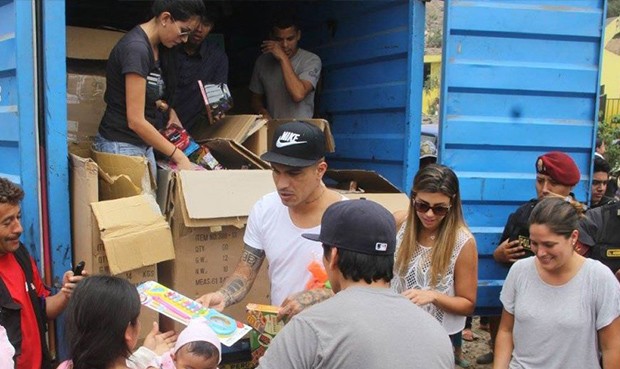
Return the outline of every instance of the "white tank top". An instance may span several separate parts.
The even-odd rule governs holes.
[[[430,273],[432,248],[424,246],[418,243],[418,248],[413,255],[409,264],[407,273],[404,277],[395,272],[391,285],[394,290],[401,293],[406,290],[414,288],[422,290],[429,290],[431,285],[431,277]],[[455,246],[453,250],[448,268],[444,276],[434,289],[436,291],[449,296],[455,296],[454,285],[454,270],[456,261],[464,245],[472,236],[469,232],[462,228],[458,230]],[[442,325],[449,335],[456,334],[464,329],[466,317],[445,312],[434,304],[428,304],[421,307],[435,317]],[[406,222],[401,227],[397,235],[397,252],[403,240]]]

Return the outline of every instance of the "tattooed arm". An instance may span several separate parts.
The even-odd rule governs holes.
[[[223,287],[216,292],[207,294],[196,300],[203,305],[221,311],[225,308],[238,302],[244,298],[249,291],[254,282],[260,268],[265,258],[265,251],[251,247],[246,244],[240,260],[233,274],[227,280]]]
[[[320,288],[301,292],[288,297],[284,300],[278,313],[277,320],[283,320],[287,321],[293,316],[308,307],[325,300],[334,295],[332,289]]]

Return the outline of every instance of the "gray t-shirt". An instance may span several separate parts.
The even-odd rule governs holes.
[[[293,318],[274,339],[259,363],[259,368],[266,369],[355,369],[415,368],[454,369],[454,360],[451,343],[444,329],[434,318],[410,301],[387,288],[349,287],[331,298],[308,309]]]
[[[608,268],[598,261],[586,259],[578,273],[568,282],[560,286],[549,285],[540,278],[535,265],[535,256],[515,262],[510,270],[499,297],[505,310],[514,316],[513,337],[514,347],[510,364],[511,369],[547,368],[578,369],[599,367],[597,339],[597,332],[611,323],[620,315],[620,284]]]
[[[255,64],[254,69],[250,83],[249,89],[256,94],[265,95],[268,111],[273,118],[292,118],[301,119],[312,118],[314,113],[314,97],[315,93],[314,88],[301,102],[297,103],[293,101],[286,88],[280,64],[270,53],[259,56]],[[310,52],[300,48],[290,60],[294,71],[300,79],[309,81],[315,89],[319,79],[321,70],[321,61],[318,56]]]

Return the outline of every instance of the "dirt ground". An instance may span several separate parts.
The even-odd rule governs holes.
[[[489,339],[489,332],[480,329],[479,324],[479,317],[474,317],[472,324],[472,329],[475,339],[472,341],[463,341],[463,358],[470,363],[469,369],[491,369],[493,364],[481,365],[476,363],[476,358],[481,355],[485,354],[490,351],[488,343]],[[457,368],[462,368],[459,366],[454,366]]]

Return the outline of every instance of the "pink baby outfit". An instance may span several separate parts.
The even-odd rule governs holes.
[[[176,369],[172,357],[180,348],[186,344],[191,342],[204,341],[212,344],[218,349],[218,365],[221,361],[221,344],[219,339],[212,329],[209,326],[207,321],[203,318],[191,320],[189,324],[180,334],[173,350],[170,351],[161,356],[161,360],[160,369]]]

